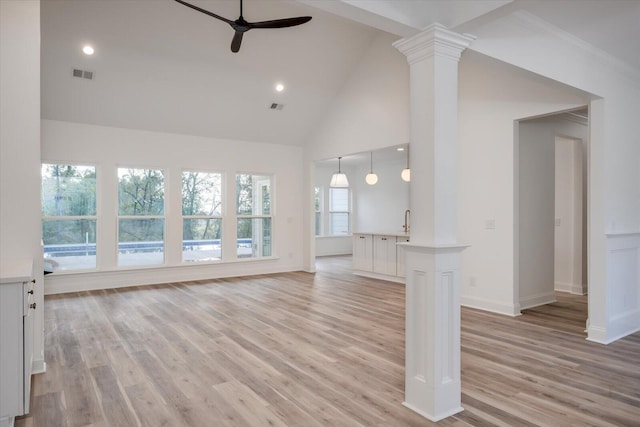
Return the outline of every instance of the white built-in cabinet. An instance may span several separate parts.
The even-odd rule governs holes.
[[[32,361],[32,336],[33,328],[32,324],[33,314],[37,307],[34,298],[36,290],[31,261],[23,262],[3,262],[0,267],[0,420],[0,427],[8,427],[13,426],[15,417],[26,414],[29,410]]]
[[[352,262],[354,270],[373,271],[373,236],[366,234],[354,234]]]
[[[396,253],[396,236],[374,235],[373,238],[374,243],[373,258],[373,272],[375,273],[393,276],[396,276],[396,264],[397,260]]]
[[[410,238],[406,235],[402,235],[396,234],[354,233],[353,238],[353,266],[354,274],[399,282],[404,282],[404,260],[403,249],[397,246],[397,242],[408,242]]]
[[[401,246],[397,246],[397,276],[402,278],[406,278],[405,267],[405,257],[406,259],[405,251]],[[409,243],[409,236],[397,236],[397,243]]]

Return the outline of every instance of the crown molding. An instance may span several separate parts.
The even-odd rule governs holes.
[[[613,71],[623,76],[632,80],[640,86],[640,71],[622,60],[570,33],[562,29],[535,15],[524,10],[518,10],[512,14],[523,22],[529,28],[538,31],[542,31],[562,40],[589,54],[608,66]]]
[[[471,43],[476,38],[470,35],[457,33],[449,30],[443,25],[438,23],[434,23],[426,28],[422,31],[414,36],[397,41],[392,45],[406,56],[409,64],[413,64],[422,60],[435,56],[439,56],[454,60],[459,61],[462,53]]]

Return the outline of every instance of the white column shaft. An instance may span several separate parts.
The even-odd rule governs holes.
[[[415,37],[397,42],[394,46],[407,56],[410,65],[411,155],[411,243],[402,245],[406,254],[406,346],[405,405],[429,419],[436,421],[461,411],[460,352],[460,305],[459,272],[460,253],[465,247],[457,244],[457,169],[458,63],[461,53],[473,39],[449,31],[436,23]]]

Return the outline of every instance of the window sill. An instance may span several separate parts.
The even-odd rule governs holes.
[[[217,265],[233,264],[242,263],[280,260],[280,257],[276,256],[270,256],[268,257],[251,257],[228,260],[221,260],[201,262],[182,262],[179,264],[162,264],[124,267],[112,269],[95,269],[73,270],[64,270],[56,271],[46,277],[67,276],[71,276],[89,274],[112,273],[138,271],[143,271],[165,269],[201,267],[209,267]]]

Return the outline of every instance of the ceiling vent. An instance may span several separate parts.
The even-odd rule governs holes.
[[[72,71],[72,76],[74,77],[81,78],[89,80],[93,80],[94,76],[94,72],[92,71],[83,70],[74,68]]]
[[[272,110],[276,110],[280,111],[284,108],[284,104],[272,103],[271,104],[269,108]]]

